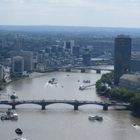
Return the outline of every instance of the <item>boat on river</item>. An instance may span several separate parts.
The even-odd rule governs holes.
[[[90,83],[90,80],[83,80],[83,83]]]
[[[101,116],[95,115],[97,116],[92,116],[90,115],[88,119],[91,121],[95,121],[95,120],[99,121],[103,121],[103,117]]]
[[[83,85],[80,85],[79,88],[79,90],[85,90],[87,88]]]
[[[22,137],[21,138],[17,138],[14,140],[28,140],[26,138]]]
[[[13,100],[18,99],[18,97],[14,91],[12,95],[10,95],[10,99]]]
[[[137,129],[140,129],[140,126],[134,123],[135,124],[132,124],[133,127]]]
[[[57,84],[57,82],[55,78],[53,78],[47,82],[50,84]]]
[[[18,114],[14,111],[16,110],[12,110],[10,109],[5,113],[7,114],[3,114],[1,117],[2,122],[4,120],[16,120],[14,121],[18,120]]]
[[[23,132],[20,128],[16,128],[18,129],[15,129],[16,134],[21,135],[23,134]]]

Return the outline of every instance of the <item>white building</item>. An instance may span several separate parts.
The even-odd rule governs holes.
[[[11,67],[7,66],[4,66],[4,79],[6,83],[7,81],[7,83],[11,81]]]

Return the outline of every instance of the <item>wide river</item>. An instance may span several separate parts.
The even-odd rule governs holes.
[[[41,106],[28,104],[29,105],[20,105],[15,108],[19,116],[18,121],[0,121],[0,140],[13,140],[18,137],[14,131],[18,127],[23,130],[23,137],[27,138],[27,140],[90,140],[140,140],[140,128],[131,126],[135,123],[140,126],[140,120],[132,116],[129,111],[123,111],[115,110],[115,108],[111,108],[107,111],[102,111],[102,106],[92,105],[86,105],[79,107],[78,111],[73,111],[73,106],[64,104],[55,104],[47,106],[45,111],[41,111]],[[15,91],[19,99],[63,99],[92,100],[97,101],[106,100],[97,95],[94,86],[90,88],[83,91],[79,91],[79,85],[83,84],[83,80],[90,80],[93,85],[101,76],[101,74],[96,74],[95,70],[88,73],[72,72],[71,73],[59,72],[48,73],[40,75],[38,74],[33,74],[32,78],[28,78],[20,80],[13,82],[6,87],[1,93],[1,98],[0,100],[4,100],[8,99],[8,95],[14,91]],[[103,122],[93,122],[88,120],[88,115],[99,115],[103,116]],[[58,83],[57,85],[51,85],[47,83],[52,77],[55,77]],[[0,115],[10,107],[5,105],[0,105]]]

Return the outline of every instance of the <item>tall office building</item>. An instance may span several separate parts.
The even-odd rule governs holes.
[[[65,51],[70,53],[71,55],[72,53],[72,49],[74,46],[75,45],[74,40],[69,40],[71,41],[65,41],[64,44]]]
[[[80,47],[78,46],[74,46],[72,49],[72,55],[77,57],[78,58],[80,54]]]
[[[83,65],[88,66],[92,65],[91,64],[91,55],[89,51],[89,49],[85,49],[84,52],[83,57],[82,55],[83,61]]]
[[[15,56],[14,58],[13,56],[12,67],[12,73],[13,73],[17,75],[22,75],[24,71],[24,58],[20,56]]]
[[[31,72],[33,69],[33,52],[31,51],[20,51],[19,55],[23,57],[24,59],[24,70],[28,72]]]
[[[129,73],[131,68],[131,38],[129,36],[123,35],[118,35],[115,39],[115,51],[114,55],[115,53],[114,60],[114,84],[118,85],[120,77],[124,74]]]
[[[24,50],[16,51],[18,50],[9,52],[9,54],[11,57],[12,58],[15,56],[20,56],[24,58],[24,71],[31,72],[33,69],[33,52],[31,51],[22,51]]]

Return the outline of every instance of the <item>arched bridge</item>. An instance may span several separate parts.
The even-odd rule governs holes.
[[[69,72],[73,69],[81,70],[81,72],[85,72],[87,70],[94,70],[97,72],[95,73],[100,73],[100,72],[105,70],[106,71],[113,71],[113,69],[106,68],[102,68],[97,66],[71,66],[73,65],[69,66],[57,67],[56,69],[60,70],[64,70],[68,72]]]
[[[122,106],[128,108],[129,108],[130,105],[125,103],[109,103],[97,101],[86,101],[70,100],[9,100],[11,101],[6,100],[4,101],[0,101],[0,104],[7,105],[9,105],[13,108],[11,109],[16,109],[16,106],[22,104],[36,104],[41,106],[43,111],[44,109],[45,111],[45,108],[47,105],[61,103],[72,105],[74,108],[74,110],[78,110],[78,107],[84,105],[99,105],[103,107],[103,110],[108,110],[108,107],[113,106]]]

